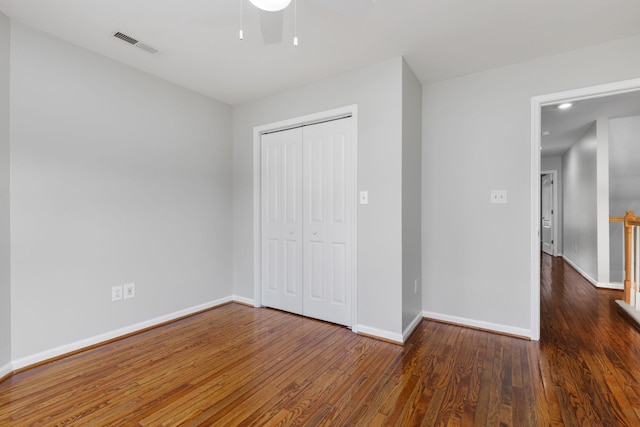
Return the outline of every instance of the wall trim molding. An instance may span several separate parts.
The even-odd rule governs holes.
[[[418,313],[416,316],[405,329],[403,332],[402,336],[403,340],[403,343],[405,343],[418,326],[423,319],[424,317],[422,313]]]
[[[0,366],[0,382],[12,375],[14,370],[13,368],[13,364],[14,363],[10,362],[3,366]]]
[[[575,270],[584,278],[593,285],[593,286],[598,287],[598,282],[586,272],[582,269],[573,261],[568,257],[568,256],[564,255],[562,257],[564,261],[568,264]]]
[[[624,290],[624,284],[620,283],[605,283],[599,282],[596,286],[598,287],[597,288],[613,290]]]
[[[206,303],[194,306],[138,323],[107,332],[60,346],[18,359],[12,362],[12,370],[15,371],[24,369],[34,365],[65,356],[67,354],[81,351],[90,347],[102,344],[115,339],[166,323],[206,310],[222,305],[226,304],[233,301],[232,297],[230,296]]]
[[[609,283],[599,282],[591,277],[590,275],[583,270],[568,257],[562,254],[562,259],[574,269],[584,278],[596,288],[618,290],[624,290],[624,284],[620,283]]]
[[[404,343],[403,335],[399,333],[392,332],[384,330],[363,325],[357,325],[357,334],[365,336],[378,339],[396,344],[403,345]],[[356,327],[352,330],[356,333]]]
[[[254,298],[252,299],[236,295],[232,295],[232,301],[241,304],[253,307],[256,307]]]
[[[528,339],[531,337],[531,330],[522,328],[488,322],[465,318],[427,311],[423,311],[423,315],[424,319],[440,321],[455,325],[469,327],[482,330],[489,332],[498,333]]]

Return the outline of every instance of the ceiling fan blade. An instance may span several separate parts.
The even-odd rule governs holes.
[[[362,17],[368,14],[373,8],[375,0],[308,0],[310,3],[346,16],[353,17]]]
[[[282,42],[284,11],[269,12],[261,10],[259,12],[259,17],[264,44],[277,44]]]

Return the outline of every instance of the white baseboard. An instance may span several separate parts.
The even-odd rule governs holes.
[[[531,338],[532,334],[530,329],[521,328],[505,325],[476,320],[427,311],[423,311],[423,316],[428,319],[439,320],[448,323],[464,326],[495,332],[517,336]]]
[[[95,336],[64,345],[32,355],[21,358],[12,362],[12,370],[17,370],[32,365],[101,343],[107,341],[170,321],[221,305],[232,301],[232,296],[227,297],[181,310],[152,319]]]
[[[566,262],[573,268],[590,283],[597,288],[617,290],[624,290],[624,285],[621,283],[611,283],[599,282],[593,278],[587,273],[583,270],[568,257],[563,255],[562,258]]]
[[[5,365],[0,367],[0,379],[13,372],[14,371],[13,364],[14,363],[10,362]]]
[[[598,286],[598,282],[587,273],[583,270],[567,256],[563,255],[562,259],[566,262],[588,281],[593,285],[597,287]]]
[[[606,283],[598,282],[596,286],[599,288],[605,289],[616,290],[624,290],[624,284],[622,283]]]
[[[354,332],[365,335],[377,338],[399,344],[403,344],[404,342],[402,334],[383,330],[376,328],[374,328],[359,324],[356,329],[354,327]]]
[[[424,317],[422,313],[419,313],[411,322],[403,332],[403,343],[407,341],[407,340],[411,334],[420,323],[423,319]]]
[[[253,299],[248,298],[236,295],[233,295],[232,298],[233,301],[236,302],[255,307],[255,300]]]

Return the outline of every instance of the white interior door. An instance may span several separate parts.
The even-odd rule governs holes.
[[[349,326],[351,325],[351,273],[352,265],[351,258],[352,244],[351,240],[352,212],[355,202],[352,161],[353,151],[351,133],[351,117],[304,127],[303,136],[303,177],[303,218],[304,222],[303,231],[303,315]]]
[[[288,130],[262,135],[261,142],[261,189],[262,263],[261,267],[262,281],[262,299],[263,305],[302,315],[302,224],[302,128]]]
[[[553,218],[554,212],[553,199],[554,189],[553,174],[543,174],[541,177],[541,245],[542,251],[550,255],[554,255],[553,246],[553,229],[554,223]]]

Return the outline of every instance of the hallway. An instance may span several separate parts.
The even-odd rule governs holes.
[[[544,254],[541,263],[541,338],[539,345],[540,370],[544,381],[546,398],[551,421],[563,421],[565,425],[577,426],[594,425],[640,425],[640,332],[625,319],[614,301],[623,298],[622,291],[596,289],[560,258],[553,258]]]

